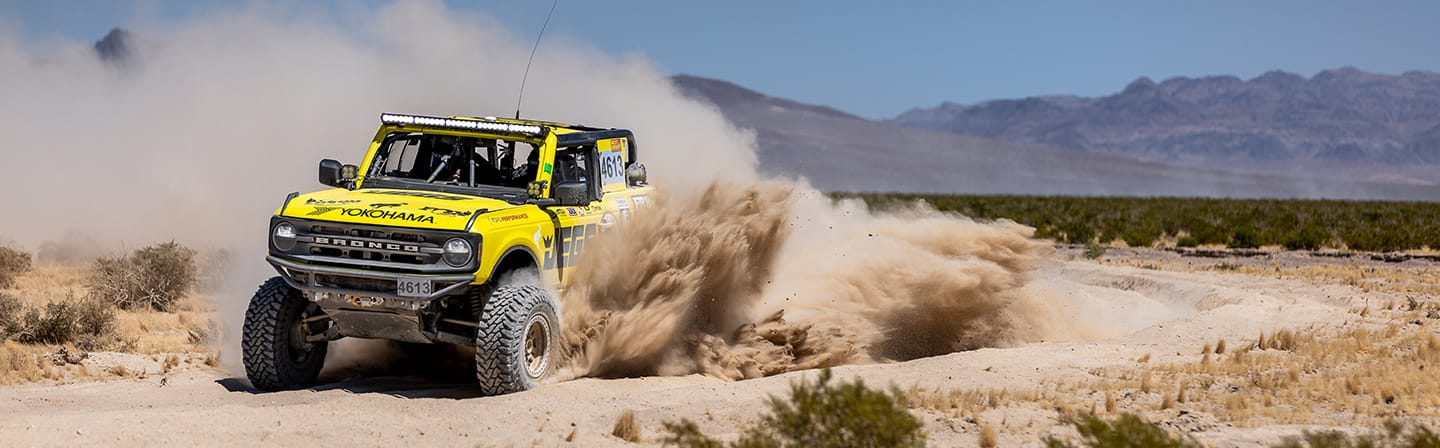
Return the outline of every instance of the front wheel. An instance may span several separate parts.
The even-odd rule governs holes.
[[[323,311],[316,305],[307,301],[299,291],[291,287],[281,277],[272,277],[260,286],[250,301],[242,332],[242,349],[247,376],[254,387],[267,391],[299,389],[314,386],[326,355],[328,343],[324,340],[308,342],[307,335],[318,334],[315,327],[326,324],[323,320],[316,322],[312,317],[323,315]]]
[[[487,395],[500,395],[531,389],[555,368],[559,329],[559,321],[554,298],[540,287],[529,285],[514,285],[496,288],[482,309],[477,337],[476,357],[477,377],[482,392]]]

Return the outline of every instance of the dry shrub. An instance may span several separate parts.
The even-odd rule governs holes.
[[[1198,441],[1187,436],[1177,436],[1156,425],[1138,416],[1131,414],[1123,414],[1112,421],[1107,421],[1091,414],[1081,412],[1079,417],[1070,422],[1081,435],[1080,447],[1129,448],[1198,448],[1202,446]],[[1072,448],[1078,445],[1051,437],[1045,440],[1045,446],[1052,448]]]
[[[22,318],[24,311],[24,304],[19,298],[4,292],[0,292],[0,343],[18,334],[22,327]]]
[[[626,410],[620,416],[612,430],[612,435],[628,442],[637,443],[641,440],[641,434],[639,426],[636,421],[634,410]]]
[[[95,261],[95,278],[90,288],[92,293],[124,309],[130,310],[146,308],[162,311],[170,311],[173,305],[186,294],[196,280],[195,251],[174,242],[169,242],[139,249],[124,257],[103,257]]]
[[[897,390],[887,392],[869,388],[859,380],[831,385],[832,373],[824,368],[815,382],[805,381],[791,385],[790,400],[772,396],[769,401],[769,413],[754,425],[746,428],[739,439],[730,443],[729,447],[923,447],[927,441],[920,421],[908,412],[903,394]],[[720,448],[727,445],[702,433],[694,422],[686,419],[679,422],[665,422],[664,427],[669,434],[661,440],[665,445],[696,448]]]
[[[1262,333],[1257,343],[1257,348],[1262,349],[1272,349],[1277,350],[1292,351],[1296,348],[1297,340],[1295,333],[1290,330],[1281,330],[1268,335]]]
[[[15,339],[19,342],[30,344],[74,344],[83,350],[94,350],[103,349],[115,343],[116,316],[112,307],[108,304],[92,297],[76,298],[69,296],[66,300],[47,304],[42,311],[35,308],[28,309],[21,320]]]
[[[998,446],[997,435],[996,431],[990,425],[981,424],[980,428],[978,444],[981,448],[994,448]]]
[[[13,286],[15,280],[19,275],[29,271],[32,266],[32,258],[30,254],[10,247],[0,246],[0,288],[9,288]]]
[[[1320,431],[1316,432],[1306,431],[1299,437],[1288,437],[1281,443],[1273,446],[1276,448],[1344,448],[1381,447],[1431,448],[1440,447],[1440,436],[1423,425],[1417,425],[1407,428],[1405,424],[1391,420],[1385,422],[1380,431],[1370,431],[1359,434],[1351,435],[1338,431]]]

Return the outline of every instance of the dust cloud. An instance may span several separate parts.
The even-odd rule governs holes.
[[[876,214],[857,201],[835,201],[800,183],[771,181],[746,184],[716,183],[692,198],[669,197],[588,245],[573,287],[564,294],[565,345],[570,351],[572,375],[610,377],[701,373],[729,379],[752,378],[794,370],[854,363],[906,360],[984,347],[1004,346],[1038,337],[1022,289],[1047,246],[1030,238],[1033,229],[1009,222],[983,223],[916,205],[905,209]]]
[[[133,248],[164,241],[227,250],[234,258],[224,294],[217,295],[227,334],[222,361],[237,366],[238,329],[249,295],[272,271],[263,261],[267,220],[288,192],[317,190],[315,164],[321,157],[356,163],[366,149],[383,111],[442,115],[513,116],[518,87],[538,24],[505,24],[485,15],[450,10],[438,1],[404,2],[325,15],[304,6],[253,2],[237,8],[216,10],[177,22],[136,14],[126,61],[103,61],[88,42],[48,43],[42,51],[21,39],[15,24],[0,19],[0,125],[6,137],[0,147],[6,218],[0,224],[0,237],[34,250],[47,244],[86,254],[85,240],[104,245],[105,250]],[[565,37],[564,26],[581,18],[567,17],[562,7],[537,55],[528,81],[523,113],[526,117],[633,129],[653,179],[682,190],[691,177],[749,180],[755,163],[752,137],[728,124],[714,108],[681,97],[664,75],[640,57],[615,58]]]
[[[144,18],[131,25],[127,59],[118,63],[98,58],[90,42],[64,42],[36,51],[11,23],[0,21],[0,109],[6,214],[0,235],[34,249],[49,242],[131,248],[165,240],[222,249],[234,256],[223,293],[216,294],[226,336],[221,360],[237,368],[238,329],[249,294],[271,273],[263,261],[267,220],[288,192],[315,190],[315,162],[322,157],[357,163],[373,135],[379,113],[388,111],[440,115],[511,115],[536,24],[508,24],[485,15],[455,11],[433,2],[403,2],[334,14],[258,1],[177,21]],[[981,223],[922,207],[877,214],[854,202],[835,203],[801,182],[760,180],[752,135],[729,124],[716,109],[681,96],[661,72],[640,57],[612,57],[565,36],[564,25],[577,19],[559,9],[536,58],[525,95],[525,117],[633,129],[652,180],[668,193],[663,202],[587,248],[586,259],[626,259],[626,263],[590,263],[578,286],[565,294],[564,310],[573,375],[606,376],[705,373],[727,378],[745,378],[816,366],[909,359],[984,346],[1001,346],[1030,337],[1017,307],[1030,268],[1044,250],[1025,227],[1009,223]],[[358,359],[376,352],[358,345],[334,349]]]

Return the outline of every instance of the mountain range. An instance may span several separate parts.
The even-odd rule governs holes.
[[[955,192],[1037,194],[1172,195],[1440,200],[1440,109],[1440,75],[1419,71],[1396,76],[1372,74],[1349,67],[1322,72],[1309,78],[1276,70],[1247,81],[1231,76],[1169,79],[1159,83],[1141,77],[1113,95],[1094,98],[1060,95],[989,101],[973,105],[945,103],[933,108],[916,108],[890,120],[868,120],[836,109],[765,95],[725,81],[686,75],[672,76],[672,82],[686,94],[715,105],[735,124],[755,131],[763,170],[802,175],[820,187],[833,190]]]
[[[911,110],[888,122],[902,126],[935,129],[1018,142],[1042,144],[1073,150],[1124,154],[1152,160],[1217,162],[1226,163],[1237,161],[1377,163],[1398,166],[1417,163],[1432,164],[1440,161],[1440,73],[1414,71],[1395,76],[1369,73],[1350,67],[1322,71],[1309,78],[1281,71],[1272,71],[1246,81],[1234,76],[1176,77],[1157,83],[1142,76],[1117,93],[1101,97],[1047,96],[989,101],[971,106],[944,102],[936,107]]]

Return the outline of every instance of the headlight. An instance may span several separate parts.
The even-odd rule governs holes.
[[[272,233],[272,242],[275,248],[283,252],[287,252],[294,248],[296,241],[296,232],[294,227],[288,223],[282,222],[275,226]]]
[[[451,238],[445,242],[443,258],[446,263],[452,266],[459,267],[466,266],[473,257],[471,244],[466,240],[459,238]]]

